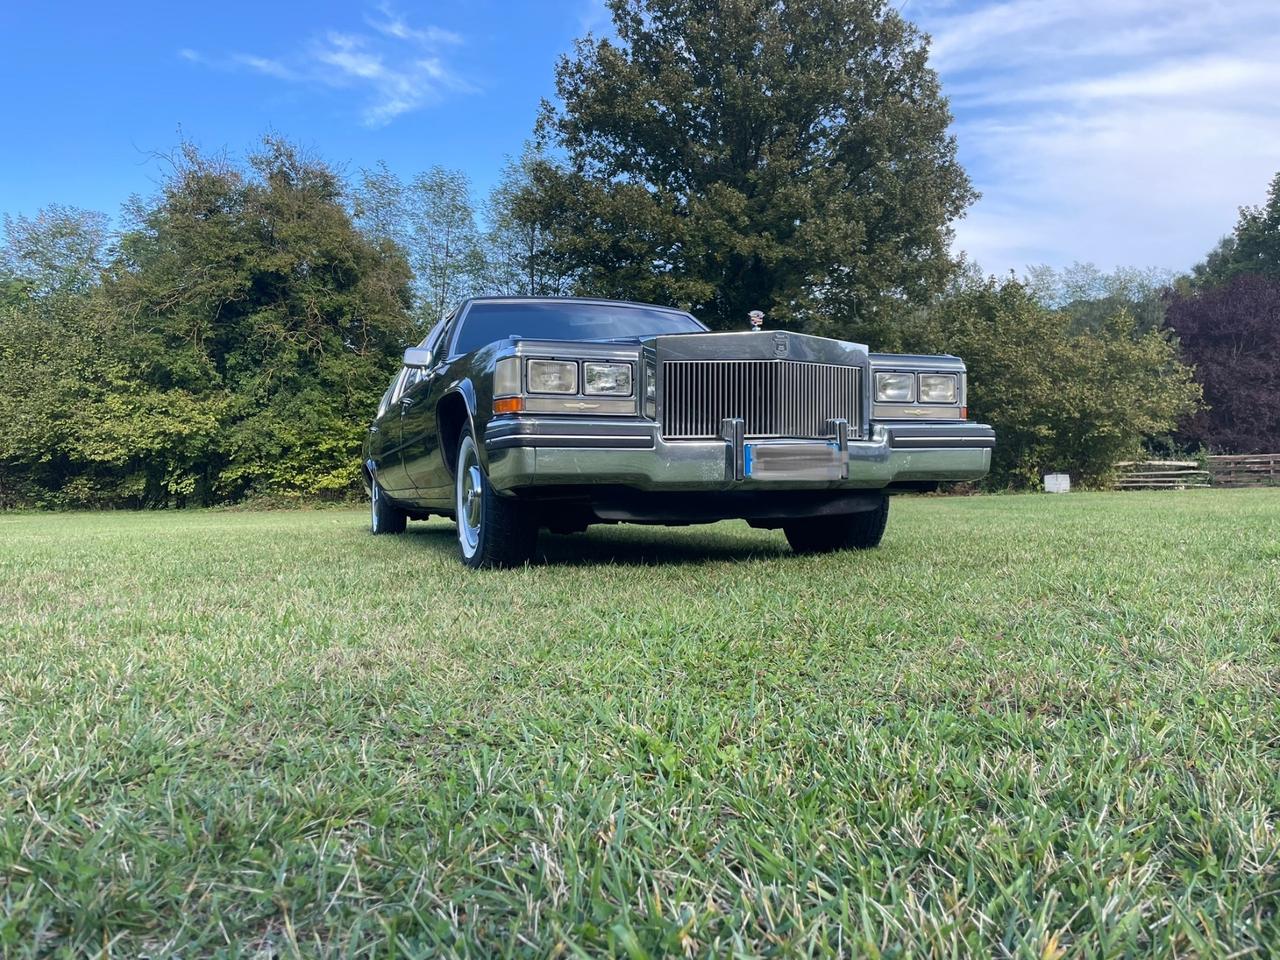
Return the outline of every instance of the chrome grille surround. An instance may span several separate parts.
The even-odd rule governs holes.
[[[746,438],[822,438],[828,435],[827,420],[842,419],[848,421],[851,440],[860,438],[860,367],[779,359],[764,360],[663,360],[660,416],[663,439],[695,440],[719,438],[723,419],[740,417],[744,422]]]

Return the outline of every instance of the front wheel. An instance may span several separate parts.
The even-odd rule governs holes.
[[[537,527],[527,505],[512,497],[500,497],[493,489],[479,461],[476,443],[468,430],[463,434],[459,447],[455,473],[457,531],[462,562],[472,568],[503,568],[523,565],[531,559],[536,545]]]
[[[788,542],[796,553],[823,553],[846,549],[867,549],[879,546],[886,528],[889,506],[888,497],[881,497],[878,505],[871,510],[838,516],[806,518],[785,524],[783,528]]]
[[[370,477],[371,505],[371,533],[376,534],[402,534],[406,528],[407,514],[390,501],[376,480]]]

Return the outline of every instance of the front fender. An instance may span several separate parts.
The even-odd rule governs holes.
[[[442,394],[439,407],[443,407],[453,396],[461,397],[465,410],[465,427],[470,429],[473,437],[476,441],[478,456],[484,469],[489,470],[488,456],[483,443],[483,432],[488,419],[480,414],[480,403],[475,385],[471,377],[465,376],[450,383]],[[442,442],[440,446],[441,453],[445,460],[447,470],[452,474],[453,464],[449,462],[449,452],[446,448],[446,444]],[[437,423],[442,423],[441,418],[437,414]]]

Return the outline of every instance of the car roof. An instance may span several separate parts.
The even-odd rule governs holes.
[[[601,298],[585,297],[485,295],[468,298],[467,302],[474,303],[499,302],[512,303],[556,303],[589,304],[657,309],[680,314],[692,316],[690,312],[674,306],[646,302]]]

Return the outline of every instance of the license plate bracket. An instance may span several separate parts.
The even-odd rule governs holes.
[[[762,480],[831,481],[846,478],[847,454],[836,441],[766,441],[744,443],[744,476],[749,479]]]

